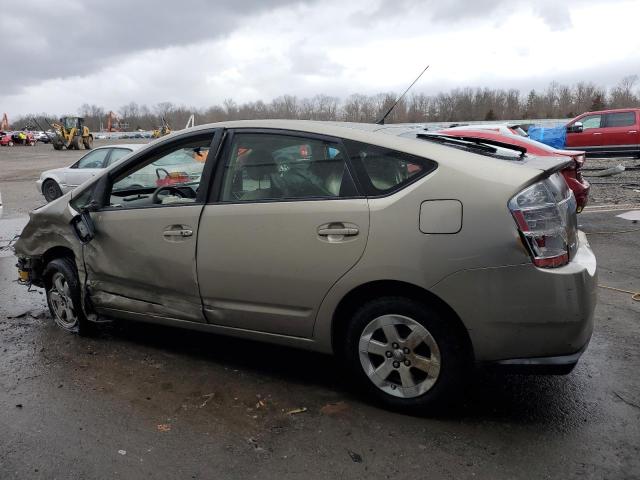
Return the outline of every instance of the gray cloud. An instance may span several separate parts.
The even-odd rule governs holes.
[[[198,0],[139,2],[130,2],[126,0],[111,0],[107,2],[89,2],[78,0],[63,2],[28,0],[11,0],[3,3],[0,19],[0,45],[13,59],[10,68],[4,68],[0,80],[0,91],[5,94],[15,93],[23,86],[34,84],[47,79],[74,76],[84,76],[105,67],[112,61],[138,51],[179,46],[220,38],[242,25],[243,20],[284,5],[304,3],[299,0],[248,0],[216,1]]]
[[[571,27],[570,6],[588,3],[594,3],[599,0],[537,0],[533,2],[526,0],[404,0],[386,1],[382,0],[377,6],[362,13],[368,21],[382,22],[409,14],[418,14],[430,18],[434,21],[451,24],[476,19],[481,20],[491,18],[500,20],[515,12],[528,7],[553,30],[563,30]],[[354,19],[361,15],[354,15]]]

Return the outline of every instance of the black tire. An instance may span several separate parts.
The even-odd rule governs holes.
[[[52,260],[48,263],[43,273],[47,302],[52,316],[57,325],[64,330],[84,336],[88,336],[95,333],[95,324],[86,319],[82,306],[81,293],[76,264],[69,258],[63,257]],[[61,318],[57,312],[56,302],[59,302],[60,295],[56,296],[58,289],[55,284],[60,276],[64,278],[63,282],[68,288],[68,298],[64,303],[74,315],[67,318]]]
[[[62,192],[59,186],[55,180],[49,179],[43,183],[42,192],[48,203],[62,196]]]
[[[387,408],[413,414],[424,414],[437,413],[446,403],[460,399],[459,394],[469,372],[470,356],[466,346],[468,342],[459,334],[454,321],[436,309],[428,305],[409,298],[392,296],[380,298],[367,302],[356,311],[346,329],[342,355],[352,376],[365,392]],[[434,383],[426,392],[419,395],[406,398],[395,396],[382,390],[369,378],[361,361],[361,355],[359,351],[359,344],[365,328],[377,319],[386,315],[397,315],[411,319],[425,328],[437,345],[438,349],[440,368]],[[396,388],[390,380],[386,388]],[[413,365],[407,369],[415,372]],[[404,368],[400,359],[400,364],[400,368]],[[410,374],[415,378],[415,373]],[[406,359],[410,359],[408,353]]]
[[[63,144],[58,142],[53,142],[53,148],[56,150],[62,150],[63,146]]]
[[[76,150],[80,150],[80,148],[82,141],[81,137],[78,135],[76,135],[72,140],[71,144],[73,149]]]
[[[89,137],[83,137],[83,144],[85,149],[88,150],[92,149],[93,145],[93,137],[91,136],[87,136]]]

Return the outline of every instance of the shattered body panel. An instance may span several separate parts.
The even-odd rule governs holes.
[[[69,222],[78,214],[69,206],[70,194],[66,194],[55,201],[31,212],[29,221],[15,244],[15,251],[19,258],[29,262],[35,267],[33,283],[40,286],[39,278],[43,267],[42,260],[55,249],[68,251],[76,259],[82,259],[82,247],[75,234]],[[84,271],[82,262],[76,262],[81,281],[84,281]]]

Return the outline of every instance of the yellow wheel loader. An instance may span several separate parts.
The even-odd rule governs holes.
[[[167,135],[171,133],[171,129],[168,123],[163,116],[162,120],[162,124],[159,128],[152,131],[152,138],[159,138],[163,136]]]
[[[56,134],[52,139],[53,149],[60,150],[64,148],[78,150],[83,146],[88,150],[93,147],[93,136],[88,127],[84,125],[84,118],[80,117],[64,117],[60,119],[60,123],[53,123],[52,126]]]

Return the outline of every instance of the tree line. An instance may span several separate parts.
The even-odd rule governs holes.
[[[402,99],[387,118],[385,123],[456,122],[482,120],[500,120],[570,118],[584,112],[609,108],[640,107],[639,75],[623,77],[614,88],[607,89],[589,82],[581,81],[569,86],[552,81],[543,91],[532,90],[525,94],[516,89],[458,88],[432,95],[413,93]],[[261,100],[237,104],[233,99],[226,99],[222,104],[203,108],[179,106],[169,102],[161,102],[152,107],[132,102],[122,106],[115,112],[127,130],[150,130],[158,127],[164,118],[173,129],[183,128],[192,114],[196,115],[196,124],[245,119],[298,119],[361,122],[371,123],[376,121],[396,102],[397,94],[389,92],[372,95],[353,94],[343,99],[320,94],[309,98],[301,98],[291,95],[284,95],[267,102]],[[108,111],[97,105],[83,104],[78,111],[92,130],[97,131],[106,128]],[[25,115],[13,122],[14,127],[30,124],[30,118],[36,118],[44,128],[44,118],[53,119],[56,115]]]

